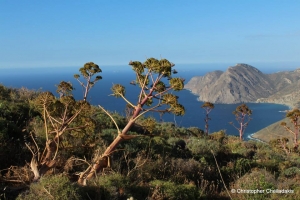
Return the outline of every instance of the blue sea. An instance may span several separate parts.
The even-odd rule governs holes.
[[[75,88],[74,95],[76,99],[82,99],[83,91],[80,85],[72,76],[78,73],[80,67],[72,67],[24,68],[0,68],[0,84],[10,87],[26,87],[30,89],[40,89],[44,91],[50,91],[55,93],[56,89],[55,85],[57,85],[62,81],[70,81]],[[92,89],[88,97],[88,101],[95,105],[100,105],[110,111],[116,111],[124,115],[124,112],[126,104],[122,99],[111,96],[111,88],[113,84],[120,83],[126,87],[126,96],[131,102],[135,103],[137,99],[139,88],[130,84],[130,81],[135,79],[135,75],[129,66],[100,66],[103,72],[100,74],[103,78]],[[198,127],[204,130],[204,119],[205,115],[204,111],[200,106],[204,103],[198,101],[196,96],[187,90],[173,93],[180,97],[179,102],[186,108],[186,114],[180,117],[176,117],[171,114],[165,114],[162,119],[163,121],[174,122],[177,126],[188,127]],[[286,113],[280,112],[289,109],[286,105],[259,103],[247,103],[248,107],[253,110],[252,118],[245,132],[244,138],[247,139],[252,134],[267,126],[284,118]],[[221,130],[225,130],[227,134],[234,135],[238,135],[238,131],[228,122],[235,122],[235,118],[232,113],[239,104],[216,104],[214,109],[210,112],[209,132],[212,133]],[[193,76],[200,76],[204,75],[208,72],[216,70],[221,70],[225,71],[229,65],[219,64],[205,64],[185,65],[176,65],[175,69],[179,72],[176,76],[184,78],[186,84]],[[266,68],[261,72],[270,73],[278,71],[277,68]],[[159,114],[148,114],[154,117],[160,122]]]

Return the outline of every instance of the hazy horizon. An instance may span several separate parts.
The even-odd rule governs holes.
[[[181,71],[185,71],[198,69],[201,70],[206,69],[208,72],[218,70],[225,71],[230,67],[234,66],[239,63],[207,63],[189,64],[185,64],[179,63],[181,64],[175,64],[174,68],[180,72]],[[250,65],[258,69],[264,73],[272,73],[280,71],[292,71],[296,69],[300,68],[300,64],[294,63],[267,63],[262,62],[258,63],[244,63]],[[45,72],[54,70],[55,69],[63,71],[70,70],[73,72],[78,72],[79,68],[83,66],[83,63],[82,65],[74,66],[56,66],[40,67],[36,66],[30,67],[21,67],[23,66],[15,67],[0,67],[0,71],[3,70],[8,70],[9,68],[9,71],[5,71],[5,73],[9,73],[7,72],[12,71],[15,73],[14,69],[19,70],[25,71],[28,70],[38,70],[36,69],[44,70]],[[124,71],[130,71],[132,67],[127,64],[119,65],[102,65],[98,63],[97,63],[102,70],[102,72],[110,72],[115,71],[113,72]],[[194,75],[197,76],[197,74]]]

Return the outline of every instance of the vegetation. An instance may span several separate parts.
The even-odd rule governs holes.
[[[212,119],[210,117],[209,119],[209,114],[212,110],[214,108],[214,104],[210,102],[205,102],[201,107],[204,109],[206,113],[205,114],[205,120],[204,118],[205,124],[205,131],[206,135],[208,135],[209,127],[208,121]]]
[[[183,89],[183,80],[179,78],[172,78],[173,64],[164,59],[158,60],[151,58],[144,63],[130,62],[137,78],[134,85],[141,88],[136,104],[129,102],[125,95],[125,87],[117,84],[112,87],[113,95],[127,102],[129,111],[126,116],[106,111],[103,107],[92,106],[88,102],[87,93],[83,95],[83,100],[75,100],[72,95],[73,87],[70,82],[61,82],[57,87],[58,96],[48,92],[8,88],[0,84],[0,146],[1,150],[0,199],[149,199],[300,199],[299,171],[300,163],[298,151],[283,147],[288,141],[284,139],[270,142],[270,144],[254,141],[241,141],[242,135],[238,137],[228,135],[222,130],[208,135],[201,129],[195,127],[183,128],[169,122],[157,122],[152,118],[147,118],[143,114],[147,112],[157,112],[161,113],[172,112],[178,115],[184,114],[184,107],[178,103],[178,98],[170,91]],[[235,114],[246,114],[248,118],[252,111],[244,104],[236,109]],[[231,193],[239,189],[250,190],[264,190],[263,194],[255,194],[239,192]],[[243,133],[248,123],[249,118],[237,127],[240,133]],[[276,189],[286,191],[285,193],[273,193]]]
[[[242,104],[238,106],[237,107],[235,111],[232,111],[236,118],[237,123],[238,121],[238,126],[234,125],[234,123],[233,122],[229,122],[239,131],[239,133],[240,140],[243,140],[243,135],[245,131],[247,126],[248,126],[249,122],[251,119],[250,117],[252,113],[252,109],[251,111],[246,104]]]
[[[135,83],[141,88],[136,105],[129,101],[125,96],[125,87],[119,84],[114,84],[112,88],[113,95],[118,98],[122,98],[132,110],[132,114],[124,128],[121,131],[115,120],[103,107],[99,106],[109,116],[116,126],[117,132],[117,136],[101,155],[100,155],[95,159],[94,164],[90,165],[87,170],[80,174],[78,183],[81,184],[86,185],[86,181],[92,178],[97,172],[101,171],[105,168],[110,166],[110,157],[117,147],[122,141],[135,138],[142,135],[132,135],[128,134],[130,129],[141,116],[150,111],[164,113],[170,112],[176,115],[183,115],[185,111],[183,106],[177,102],[178,97],[170,93],[172,91],[179,91],[183,89],[183,79],[171,77],[174,64],[165,59],[158,60],[154,58],[149,58],[143,63],[136,61],[129,63],[136,75],[136,79]],[[152,134],[155,123],[153,119],[149,118],[144,120],[144,127]],[[169,79],[169,85],[162,81],[165,78]],[[154,103],[156,99],[157,103]],[[159,109],[160,107],[164,108]]]
[[[288,126],[286,122],[282,122],[281,124],[287,131],[293,135],[293,139],[294,149],[298,149],[299,144],[298,144],[299,126],[299,120],[298,122],[300,115],[300,110],[296,108],[291,111],[287,112],[286,117],[290,119],[290,121],[292,124],[294,129],[293,130]]]
[[[72,93],[73,88],[71,84],[63,81],[58,86],[57,90],[60,95],[59,99],[49,92],[41,92],[34,100],[30,102],[40,114],[41,118],[40,122],[42,122],[44,126],[42,131],[44,135],[39,135],[29,127],[23,130],[27,133],[27,140],[25,144],[32,153],[32,157],[30,167],[34,174],[34,181],[38,180],[41,176],[45,174],[62,160],[59,149],[74,148],[77,143],[71,143],[70,138],[74,139],[77,136],[77,140],[86,138],[92,132],[94,125],[93,121],[90,116],[92,111],[89,104],[85,101],[77,101],[73,98]],[[87,145],[90,143],[86,143],[83,145]]]
[[[93,81],[92,78],[95,74],[99,73],[103,72],[102,71],[98,65],[92,62],[88,62],[90,63],[86,63],[83,67],[82,66],[79,70],[84,79],[85,79],[86,83],[84,85],[84,82],[80,80],[80,76],[79,74],[75,74],[74,77],[80,84],[82,86],[83,90],[83,100],[86,101],[87,99],[88,94],[91,89],[95,84],[98,81],[102,79],[102,77],[100,76],[96,76]]]

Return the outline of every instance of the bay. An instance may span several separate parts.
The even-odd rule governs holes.
[[[60,67],[38,68],[23,68],[13,68],[0,69],[0,83],[6,86],[15,88],[26,87],[30,89],[40,89],[44,91],[49,91],[55,94],[56,89],[55,85],[59,84],[62,81],[70,81],[75,88],[74,95],[75,99],[82,99],[83,91],[80,85],[72,76],[78,72],[79,67]],[[103,79],[99,81],[91,91],[88,97],[88,101],[95,105],[100,105],[110,111],[115,111],[125,115],[125,109],[126,103],[121,99],[111,96],[111,88],[113,84],[120,83],[126,87],[126,96],[131,102],[135,103],[137,99],[139,88],[130,84],[130,81],[135,79],[135,74],[130,70],[130,66],[103,66],[101,75]],[[179,97],[179,102],[186,108],[186,114],[180,117],[176,117],[171,114],[165,114],[161,120],[158,114],[151,113],[147,116],[153,116],[159,121],[174,122],[177,126],[190,127],[198,127],[204,130],[204,120],[205,114],[201,106],[203,102],[198,101],[196,96],[187,90],[173,93]],[[252,118],[245,132],[244,138],[248,139],[250,135],[269,125],[282,119],[286,116],[282,111],[289,109],[284,105],[260,103],[247,103],[248,107],[253,110]],[[239,104],[217,104],[210,114],[209,129],[210,133],[221,130],[225,130],[227,134],[234,135],[238,135],[238,131],[228,122],[235,122],[235,118],[232,113]],[[193,76],[200,76],[204,75],[208,72],[215,70],[226,70],[228,65],[222,64],[190,65],[176,65],[176,69],[179,73],[175,76],[184,78],[186,84]],[[265,73],[270,73],[273,71],[262,71]]]

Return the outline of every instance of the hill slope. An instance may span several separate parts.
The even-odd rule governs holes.
[[[252,138],[260,139],[261,140],[267,142],[274,139],[286,137],[287,138],[291,141],[293,141],[293,136],[289,132],[285,130],[285,128],[280,125],[282,121],[283,122],[286,122],[290,127],[290,121],[288,118],[284,118],[286,119],[281,120],[270,125],[265,128],[264,128],[252,135]]]
[[[213,103],[225,103],[258,102],[264,102],[284,104],[294,107],[298,104],[300,97],[300,93],[297,88],[300,86],[300,69],[293,71],[280,72],[272,74],[263,74],[261,71],[254,67],[246,64],[237,64],[236,66],[230,67],[224,72],[219,70],[208,73],[204,76],[193,77],[186,85],[185,88],[189,90],[193,93],[199,96],[199,101],[209,101]]]

